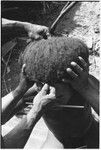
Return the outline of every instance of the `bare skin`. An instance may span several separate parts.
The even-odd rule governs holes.
[[[38,40],[37,39],[45,38],[46,36],[46,39],[49,34],[49,30],[48,27],[39,25],[36,25],[31,23],[18,21],[6,19],[4,18],[2,18],[2,29],[9,28],[7,29],[12,28],[12,31],[14,27],[18,28],[18,27],[25,31],[26,32],[27,32],[29,38],[34,39]]]
[[[55,98],[55,90],[54,88],[49,86],[46,83],[42,88],[42,89],[35,97],[33,101],[33,106],[27,115],[28,116],[25,116],[17,126],[11,131],[6,135],[3,137],[5,148],[24,148],[25,145],[35,125],[41,117],[43,115],[45,108],[46,106],[47,108],[47,104],[51,102],[54,102]],[[46,93],[49,91],[49,94]]]
[[[2,119],[1,123],[3,124],[7,122],[5,121],[7,121],[11,118],[8,116],[13,116],[15,114],[14,111],[15,107],[20,100],[23,96],[34,83],[33,82],[28,80],[25,73],[25,66],[26,68],[25,63],[22,68],[20,80],[19,84],[16,89],[8,94],[2,98]]]
[[[75,62],[71,62],[71,66],[76,70],[72,70],[71,68],[67,68],[67,70],[66,70],[69,75],[74,79],[71,80],[63,79],[63,82],[68,83],[70,83],[73,89],[74,89],[78,92],[85,98],[98,114],[99,114],[99,81],[90,75],[89,75],[88,71],[88,67],[86,63],[82,57],[78,57],[80,62],[81,66]]]
[[[55,146],[57,147],[60,147],[61,146],[62,147],[61,143],[60,144],[58,143],[59,141],[56,139],[56,142],[55,145],[53,147],[55,147]],[[65,79],[65,80],[63,80],[63,82],[68,83],[69,82],[70,83],[71,81],[69,81]],[[72,74],[72,77],[74,77],[74,78],[77,77],[77,73],[76,76],[73,76],[74,73],[73,73],[73,70],[71,74]],[[46,149],[48,146],[50,147],[49,145],[47,146],[47,144],[46,144],[47,143],[47,140],[45,144],[46,144]],[[40,109],[40,105],[41,103],[39,105],[36,103],[36,106],[39,106]],[[80,89],[80,91],[84,91],[79,88],[77,88]],[[52,145],[52,142],[49,142]],[[65,87],[63,91],[65,91]],[[97,80],[94,80],[94,82]],[[78,84],[78,82],[75,83]],[[61,88],[58,86],[58,88]],[[95,103],[94,103],[94,106],[95,106]],[[55,140],[55,137],[54,137],[54,140]],[[72,62],[73,65],[75,66]],[[81,85],[79,84],[79,86]],[[58,92],[59,94],[60,92]],[[87,98],[89,98],[88,96]],[[56,144],[58,145],[56,146]],[[43,147],[45,147],[45,145]],[[70,73],[71,71],[69,72]],[[93,79],[92,82],[93,82]],[[51,135],[54,136],[54,135]],[[61,91],[61,89],[60,90]],[[65,99],[63,98],[65,100]],[[64,101],[64,102],[66,102]],[[91,105],[93,107],[92,105]],[[34,110],[36,110],[34,109]],[[68,71],[68,70],[67,71]],[[87,81],[88,82],[88,81]],[[97,84],[98,85],[98,84]],[[64,85],[63,85],[64,86]],[[76,88],[76,87],[75,88]],[[54,91],[54,90],[53,91]],[[41,96],[42,96],[42,95]],[[47,97],[47,96],[46,96]],[[88,99],[89,100],[89,99]],[[25,123],[25,122],[24,122]],[[29,136],[29,135],[28,135]],[[49,138],[50,139],[50,138]],[[58,142],[57,141],[58,141]],[[25,143],[25,142],[24,142]],[[23,145],[23,144],[22,144]],[[60,145],[60,146],[59,145]]]
[[[75,137],[71,143],[69,140],[68,135],[68,131],[69,131],[76,126],[80,125],[77,129],[77,134],[80,131],[82,137],[84,131],[80,129],[85,124],[87,124],[87,121],[83,115],[85,114],[86,115],[85,111],[84,114],[82,113],[84,110],[79,110],[78,108],[76,112],[76,110],[71,108],[71,109],[65,111],[65,114],[60,113],[58,110],[56,118],[54,117],[56,114],[55,110],[53,110],[54,116],[51,114],[47,115],[45,119],[46,119],[46,122],[50,130],[47,137],[46,141],[42,147],[43,148],[64,148],[64,146],[67,143],[66,147],[70,148],[74,146],[70,144],[76,143],[75,142]],[[72,68],[67,68],[66,70],[68,74],[72,77],[72,80],[65,79],[61,80],[68,86],[70,84],[73,89],[79,93],[84,98],[82,102],[84,101],[86,104],[86,102],[91,105],[98,114],[99,110],[99,83],[97,79],[96,79],[92,76],[88,74],[88,67],[86,63],[83,58],[79,57],[80,64],[78,64],[75,62],[71,62],[71,64]],[[92,128],[89,128],[88,133],[84,139],[85,140],[88,147],[93,147],[91,148],[98,147],[98,140],[99,142],[98,136],[99,134],[98,127],[99,129],[98,124],[95,120],[94,122],[91,127]],[[56,93],[58,87],[58,92],[61,96],[61,91],[65,94],[67,94],[63,92],[66,90],[66,86],[64,89],[61,84],[62,89],[59,92],[59,84],[56,89]],[[66,143],[64,144],[61,141],[61,135],[65,136]],[[73,114],[75,117],[78,110],[79,114],[77,118],[76,117],[72,118]],[[62,129],[64,129],[67,124],[66,130],[63,133]],[[67,88],[67,92],[69,96],[70,94],[70,92]],[[59,128],[59,126],[62,122],[62,128]],[[80,117],[81,114],[81,119],[79,120],[75,120]],[[67,98],[66,97],[66,101],[68,99],[69,102],[70,98]],[[73,100],[77,100],[75,96]],[[63,122],[63,117],[64,119],[65,117],[65,122]],[[79,142],[77,145],[79,147],[80,141]],[[87,129],[88,127],[84,128],[84,130]],[[59,122],[59,120],[61,116],[61,120]],[[61,98],[62,99],[61,102],[63,102],[63,99]],[[70,124],[70,129],[68,128],[69,126]],[[80,102],[82,100],[81,98]],[[74,126],[74,127],[71,126],[75,125]],[[80,146],[84,146],[82,145],[80,145]],[[71,110],[71,114],[70,112]],[[68,114],[69,112],[69,116]],[[88,125],[89,126],[89,122]],[[60,138],[59,136],[60,134]]]
[[[44,112],[44,110],[47,104],[55,100],[55,90],[54,88],[49,86],[46,83],[42,88],[40,92],[36,95],[33,101],[33,106],[27,115],[21,121],[15,128],[6,135],[3,138],[4,143],[4,147],[2,148],[23,148],[25,145],[30,135],[32,130],[37,122],[43,114]],[[19,101],[24,95],[26,93],[26,95],[24,96],[27,96],[33,93],[37,90],[35,85],[35,83],[33,87],[32,84],[33,86],[33,82],[28,80],[26,76],[25,70],[26,66],[25,63],[22,68],[21,75],[20,83],[19,84],[17,88],[13,91],[4,97],[2,99],[2,124],[6,123],[15,113],[16,106]],[[47,95],[47,91],[49,92]],[[28,88],[32,87],[31,89]],[[26,92],[28,90],[27,94]]]

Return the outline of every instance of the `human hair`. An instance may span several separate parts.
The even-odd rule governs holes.
[[[77,57],[79,56],[83,57],[86,62],[88,63],[88,55],[89,57],[88,50],[88,49],[85,43],[80,40],[75,38],[63,37],[51,37],[51,38],[46,40],[44,39],[43,39],[38,42],[31,42],[26,48],[22,56],[21,55],[22,64],[26,63],[26,73],[29,79],[35,81],[40,81],[45,83],[49,83],[51,84],[57,81],[62,77],[64,77],[66,68],[70,66],[70,62],[73,61],[78,61]]]

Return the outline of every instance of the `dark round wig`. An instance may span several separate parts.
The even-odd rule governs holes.
[[[51,37],[51,38],[46,40],[44,39],[43,39],[38,42],[31,42],[26,48],[20,59],[22,60],[20,61],[23,66],[24,62],[26,65],[26,73],[29,79],[37,82],[38,81],[48,83],[53,83],[59,80],[59,78],[64,77],[66,68],[70,66],[70,62],[72,61],[76,61],[77,63],[77,57],[80,56],[84,58],[87,63],[88,63],[88,58],[89,54],[88,53],[88,49],[86,45],[80,40],[75,38],[61,37]]]

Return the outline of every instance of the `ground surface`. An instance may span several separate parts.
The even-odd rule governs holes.
[[[98,80],[99,78],[99,66],[100,60],[99,55],[100,45],[99,47],[100,39],[100,31],[99,27],[100,13],[100,7],[99,2],[78,2],[71,10],[69,13],[67,13],[58,26],[56,32],[67,34],[69,36],[74,36],[83,40],[87,44],[90,49],[90,55],[89,59],[91,64],[90,69],[90,73],[96,77]],[[7,94],[7,88],[9,92],[14,89],[17,85],[19,80],[19,75],[20,69],[19,71],[19,66],[18,62],[19,54],[24,50],[25,44],[24,42],[20,41],[17,45],[13,50],[11,58],[9,62],[9,64],[10,70],[7,71],[5,76],[6,86],[7,86],[5,89],[5,85],[3,79],[2,82],[2,96],[6,94]],[[44,140],[45,140],[47,133],[48,130],[44,123],[42,119],[38,122],[38,123],[33,131],[27,144],[25,148],[40,148],[41,145]],[[36,23],[41,24],[43,24],[47,26],[51,26],[51,25],[54,21],[55,20],[64,4],[62,4],[56,9],[51,12],[51,14],[47,14],[46,17],[41,18],[38,20],[36,20]],[[8,123],[3,126],[2,130],[4,135],[8,132],[19,122],[20,118],[14,117]],[[2,67],[2,73],[3,75],[4,68],[3,64]],[[33,22],[35,23],[32,18],[31,22]]]

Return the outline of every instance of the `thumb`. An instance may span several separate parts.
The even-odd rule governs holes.
[[[34,39],[36,40],[40,38],[40,35],[35,32],[29,32],[28,35],[29,38]]]
[[[51,99],[49,100],[56,99],[56,91],[54,87],[50,87],[50,92],[47,96],[46,94],[46,98]]]
[[[42,94],[46,95],[49,89],[49,85],[47,84],[45,84],[42,88],[41,93],[42,91]]]
[[[55,88],[50,86],[50,94],[51,94],[55,95],[56,93],[56,92]]]

